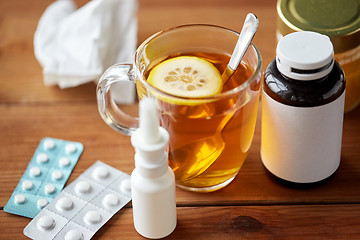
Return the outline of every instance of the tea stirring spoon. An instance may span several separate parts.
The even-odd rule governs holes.
[[[176,172],[177,171],[183,172],[182,177],[176,180],[188,181],[198,176],[208,169],[222,152],[225,146],[224,140],[221,135],[222,130],[227,124],[235,112],[226,115],[221,121],[214,135],[205,138],[199,139],[176,148],[176,149],[170,151],[169,157],[172,169]],[[237,68],[241,61],[257,30],[259,22],[255,14],[249,12],[245,19],[244,24],[228,64],[221,77],[224,85],[229,78],[230,78]],[[200,161],[193,161],[197,159],[193,155],[202,156]],[[243,104],[245,104],[249,99],[247,98]],[[177,161],[177,159],[181,159],[181,161]]]
[[[244,55],[258,28],[259,21],[255,14],[251,13],[250,13],[246,16],[243,27],[241,31],[235,47],[232,54],[229,62],[226,68],[221,77],[224,85],[226,82],[232,75],[238,67]]]

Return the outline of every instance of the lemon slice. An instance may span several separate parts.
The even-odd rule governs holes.
[[[155,67],[149,74],[148,79],[149,84],[162,91],[175,96],[191,98],[203,98],[212,96],[221,92],[222,88],[222,81],[220,73],[213,64],[208,61],[201,58],[190,56],[181,56],[166,60]]]

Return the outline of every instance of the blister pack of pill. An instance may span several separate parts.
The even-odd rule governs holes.
[[[41,140],[37,148],[24,173],[7,203],[4,208],[6,212],[31,218],[35,217],[38,212],[56,197],[60,193],[69,177],[79,158],[83,151],[83,146],[81,143],[46,137]]]
[[[25,227],[24,234],[30,238],[42,240],[58,239],[75,240],[83,240],[90,239],[111,217],[128,203],[131,199],[131,187],[129,175],[106,164],[100,161],[98,161],[89,168],[70,184],[50,203]]]

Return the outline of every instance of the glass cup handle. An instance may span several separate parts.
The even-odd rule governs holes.
[[[101,77],[98,83],[97,88],[97,99],[98,109],[101,116],[104,121],[111,127],[115,130],[123,134],[130,136],[138,127],[139,123],[137,118],[129,115],[122,111],[117,105],[112,97],[110,87],[115,83],[125,81],[129,81],[135,84],[134,80],[133,67],[131,64],[115,64],[105,71]]]

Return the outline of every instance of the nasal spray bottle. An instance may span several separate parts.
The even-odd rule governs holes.
[[[173,171],[168,166],[166,149],[169,139],[169,134],[165,129],[159,126],[159,119],[153,98],[145,98],[140,102],[139,113],[139,128],[133,134],[130,141],[135,149],[135,168],[131,175],[131,185],[134,226],[138,233],[143,236],[148,238],[155,239],[166,237],[175,229],[177,221],[176,216],[175,179]]]

